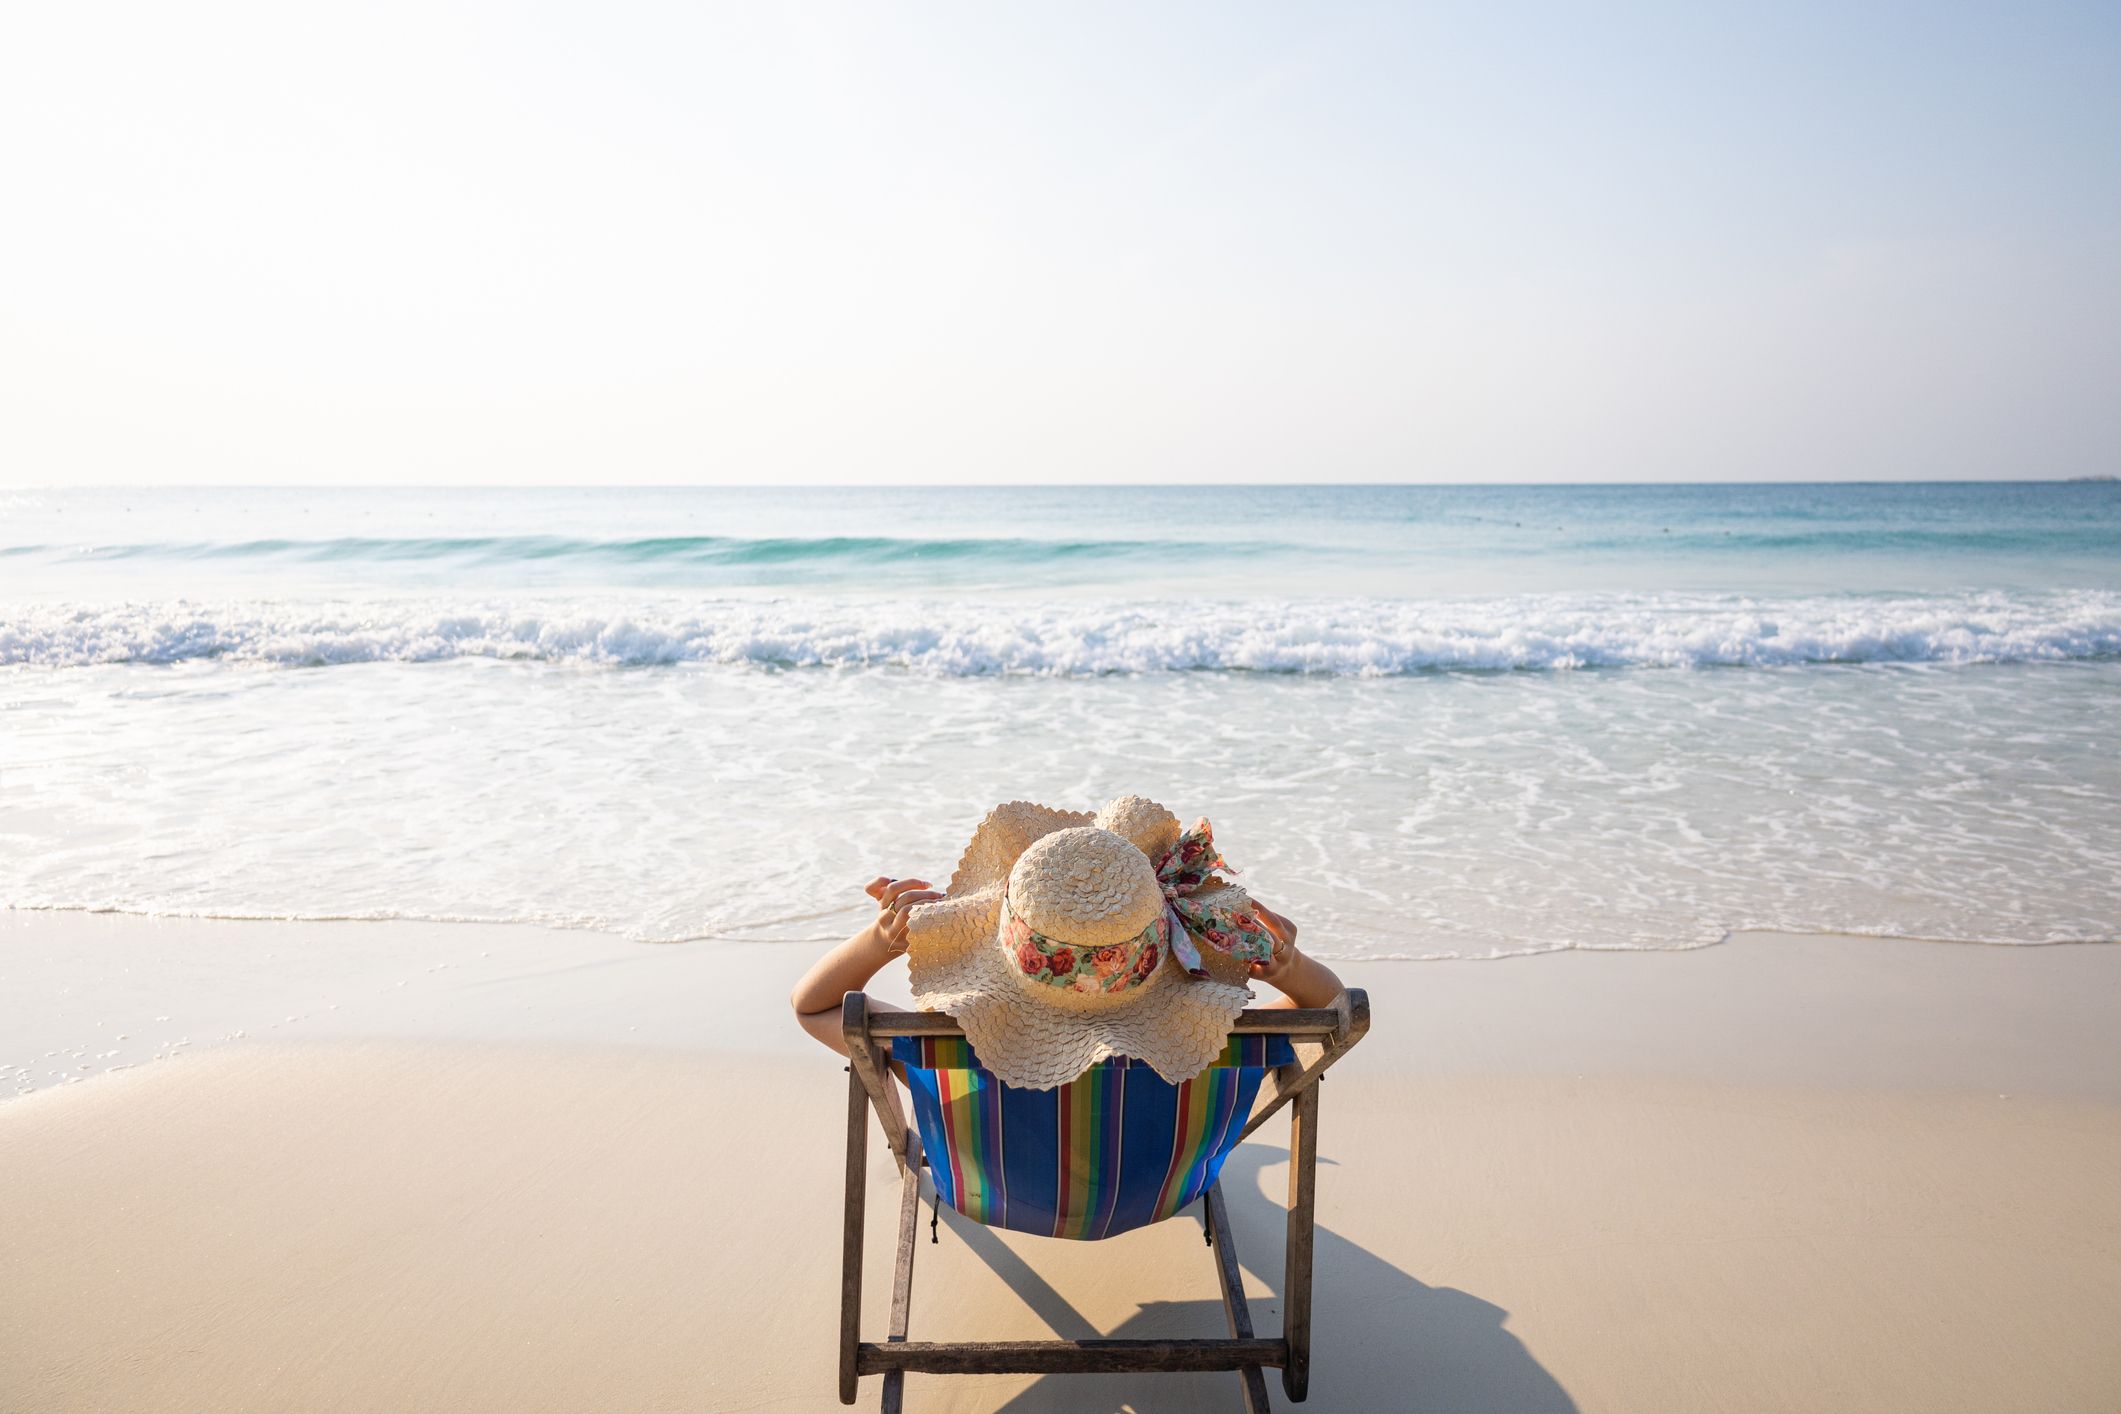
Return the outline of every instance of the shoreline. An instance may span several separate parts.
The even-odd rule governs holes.
[[[789,943],[646,944],[599,932],[516,924],[359,920],[306,922],[143,917],[129,914],[0,909],[0,1111],[14,1099],[151,1063],[237,1044],[379,1040],[631,1047],[803,1057],[817,1048],[790,1023],[784,997],[819,948]],[[1369,987],[1375,1004],[1409,1014],[1398,1032],[1380,1026],[1365,1052],[1400,1069],[1542,1074],[1591,1067],[1602,1072],[1828,1086],[1859,1082],[2080,1096],[2121,1103],[2121,1065],[2077,1065],[2071,1057],[2098,1054],[2121,998],[2121,946],[2092,943],[1992,945],[1830,934],[1736,933],[1714,946],[1662,949],[1568,949],[1476,959],[1333,961],[1350,983]],[[903,968],[888,968],[871,986],[877,997],[910,1006]],[[1781,1018],[1754,993],[1803,999],[1805,1014]],[[734,999],[747,1005],[714,1007],[725,1033],[705,1034],[708,1003]],[[2025,1006],[2049,1013],[2037,1033],[2017,1024]],[[1889,983],[1901,977],[1920,983],[1901,997]]]
[[[0,904],[0,927],[11,914],[124,918],[159,924],[357,925],[529,930],[559,934],[579,934],[647,947],[670,947],[700,944],[777,947],[822,948],[841,940],[842,932],[803,938],[767,938],[715,933],[668,937],[641,937],[603,926],[532,919],[482,918],[397,914],[381,915],[212,912],[104,905],[44,904]],[[1495,962],[1569,952],[1659,953],[1699,951],[1747,938],[1829,938],[2004,948],[2121,945],[2121,937],[1995,938],[1857,930],[1820,926],[1743,926],[1726,927],[1718,937],[1704,941],[1653,945],[1573,943],[1484,954],[1315,954],[1326,961],[1356,965],[1375,963]]]

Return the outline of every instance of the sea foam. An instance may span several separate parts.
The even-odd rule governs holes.
[[[171,664],[201,659],[284,668],[474,658],[610,667],[693,664],[786,669],[875,667],[945,677],[1024,676],[1068,677],[1191,671],[1382,677],[1430,672],[1642,668],[1774,667],[1854,663],[1990,663],[2082,660],[2121,657],[2121,592],[2082,590],[1933,596],[1848,595],[1776,599],[1665,594],[1524,596],[1454,600],[1334,599],[1178,603],[879,599],[440,599],[175,601],[113,604],[23,603],[0,607],[0,665]]]

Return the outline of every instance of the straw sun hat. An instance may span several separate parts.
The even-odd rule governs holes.
[[[1010,1086],[1044,1090],[1071,1080],[1098,1061],[1117,1054],[1140,1059],[1174,1084],[1197,1075],[1224,1048],[1231,1024],[1248,999],[1248,963],[1268,959],[1274,942],[1245,893],[1216,873],[1227,870],[1204,818],[1187,831],[1168,810],[1139,796],[1125,796],[1092,815],[1017,801],[997,806],[981,821],[942,899],[914,907],[908,916],[908,957],[916,1005],[954,1014],[985,1067]]]

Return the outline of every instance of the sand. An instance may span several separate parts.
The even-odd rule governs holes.
[[[466,925],[221,923],[0,912],[0,1096],[0,1157],[0,1410],[818,1410],[833,1408],[842,1072],[785,1020],[783,995],[808,954],[785,947],[645,947],[591,935]],[[1705,951],[1347,967],[1372,994],[1378,1028],[1325,1087],[1314,1408],[1325,1410],[2115,1410],[2121,1389],[2121,947],[1998,948],[1864,939],[1748,936]],[[1100,1245],[1035,1241],[945,1219],[939,1244],[918,1249],[916,1338],[1221,1332],[1199,1224],[1187,1217]],[[911,1407],[936,1410],[1219,1410],[1235,1407],[1232,1378],[910,1380]],[[1272,1128],[1233,1159],[1225,1184],[1261,1323],[1275,1328],[1284,1155]],[[881,1330],[893,1184],[873,1145],[870,1330]]]

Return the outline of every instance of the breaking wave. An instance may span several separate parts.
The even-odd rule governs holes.
[[[0,665],[171,664],[204,659],[283,668],[475,658],[616,667],[698,664],[778,669],[890,668],[937,676],[1086,676],[1191,671],[1382,677],[1429,672],[1649,668],[1773,667],[1857,663],[1987,663],[2083,660],[2121,657],[2121,592],[2089,590],[2040,593],[1786,598],[1659,595],[1546,595],[1474,600],[1339,599],[1189,604],[817,599],[447,601],[403,598],[331,602],[238,601],[0,605]]]

